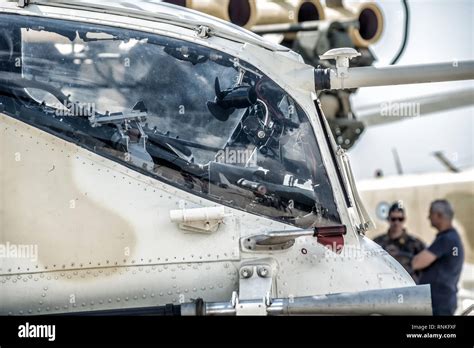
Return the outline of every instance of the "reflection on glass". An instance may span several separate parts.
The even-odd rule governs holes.
[[[55,20],[17,18],[13,22],[10,16],[0,16],[0,45],[1,57],[0,65],[4,77],[0,78],[1,100],[6,113],[163,181],[223,204],[301,227],[330,224],[340,222],[327,174],[309,120],[299,105],[279,86],[251,65],[225,53],[185,41],[127,30]],[[21,57],[22,65],[16,66],[12,57]],[[21,45],[9,45],[16,37]]]

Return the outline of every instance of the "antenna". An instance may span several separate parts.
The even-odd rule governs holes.
[[[432,154],[449,170],[449,171],[454,173],[458,173],[460,172],[459,168],[458,168],[446,157],[444,153],[440,151],[437,151]]]
[[[397,150],[395,149],[397,148],[392,148],[392,152],[394,157],[395,164],[397,169],[397,173],[400,175],[403,175],[403,171],[399,155]]]

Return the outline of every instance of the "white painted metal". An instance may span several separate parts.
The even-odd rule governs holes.
[[[158,181],[0,113],[0,184],[2,189],[0,203],[0,242],[38,245],[38,256],[36,260],[13,258],[2,259],[0,266],[0,314],[37,314],[151,306],[185,302],[198,297],[211,302],[228,301],[239,288],[240,268],[248,263],[271,265],[271,297],[297,297],[410,286],[415,285],[407,272],[379,246],[357,233],[357,227],[364,222],[355,207],[347,208],[321,124],[316,115],[313,68],[302,63],[301,57],[268,44],[241,29],[193,12],[146,1],[132,2],[138,12],[124,16],[129,9],[125,3],[111,1],[93,5],[92,1],[57,1],[53,3],[33,1],[38,4],[20,8],[13,2],[0,1],[0,12],[101,24],[144,31],[183,39],[226,52],[251,63],[275,81],[295,99],[309,116],[327,169],[342,223],[346,225],[345,248],[341,254],[336,254],[323,247],[313,236],[300,236],[292,247],[280,251],[247,252],[239,248],[242,238],[271,231],[291,230],[295,227],[228,207],[217,230],[212,233],[186,233],[170,219],[170,211],[179,209],[212,208],[220,205]],[[184,25],[187,20],[209,26],[220,35],[201,38],[191,26]],[[170,19],[179,16],[179,23],[173,24]]]
[[[399,66],[375,67],[365,67],[349,68],[344,76],[340,76],[337,70],[330,69],[331,89],[345,89],[376,86],[438,82],[464,80],[474,79],[474,61],[455,61],[451,62],[426,64],[419,64]]]
[[[403,108],[412,105],[418,105],[420,112],[419,117],[428,116],[434,113],[470,106],[474,103],[474,87],[459,89],[451,91],[442,91],[444,92],[413,98],[395,99],[388,102],[361,106],[356,112],[357,118],[363,121],[364,125],[368,127],[410,119],[412,118],[403,115],[403,111],[400,111],[401,115],[397,116],[384,117],[383,108],[388,105],[397,105]]]

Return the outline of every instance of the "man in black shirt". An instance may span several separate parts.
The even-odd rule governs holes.
[[[414,258],[412,262],[412,266],[414,270],[423,270],[420,279],[420,284],[431,284],[431,289],[433,315],[453,315],[457,306],[457,288],[464,260],[464,252],[461,240],[459,235],[452,225],[452,221],[454,214],[453,210],[449,202],[445,200],[436,200],[431,205],[429,213],[429,218],[433,227],[439,231],[434,241],[429,248],[423,251]]]
[[[414,271],[411,266],[411,263],[414,256],[426,248],[423,242],[415,237],[407,233],[407,231],[404,227],[404,222],[406,218],[405,211],[401,202],[396,202],[389,208],[388,219],[390,226],[386,234],[377,237],[373,240],[385,250],[403,266],[416,282],[418,282],[419,273]]]

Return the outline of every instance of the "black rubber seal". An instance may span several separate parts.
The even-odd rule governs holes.
[[[320,90],[326,90],[331,89],[330,78],[330,69],[326,68],[327,69],[315,68],[314,71],[315,84],[315,88],[317,91]]]

